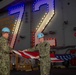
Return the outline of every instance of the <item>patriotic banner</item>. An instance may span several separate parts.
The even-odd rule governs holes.
[[[70,60],[76,56],[70,54],[66,54],[60,55],[62,54],[58,55],[60,54],[50,54],[51,62],[62,62]],[[27,52],[21,51],[19,51],[13,50],[14,53],[18,54],[18,55],[28,59],[36,59],[37,56],[39,56],[39,52],[33,52],[25,51]]]

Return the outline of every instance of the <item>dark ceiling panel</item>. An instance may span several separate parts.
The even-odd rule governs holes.
[[[7,11],[7,8],[8,6],[12,6],[19,3],[23,2],[27,4],[30,3],[32,3],[36,0],[15,0],[15,1],[11,3],[4,7],[5,8],[0,9],[0,13]],[[4,0],[2,0],[2,1],[3,1]]]

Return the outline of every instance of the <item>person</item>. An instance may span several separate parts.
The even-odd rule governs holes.
[[[2,30],[2,36],[0,38],[0,75],[10,75],[10,51],[11,53],[10,49],[12,49],[8,44],[8,40],[10,33],[10,29],[6,27],[5,26]]]
[[[35,51],[37,51],[38,50],[40,55],[36,57],[36,59],[40,58],[40,69],[41,75],[50,75],[51,62],[50,57],[50,44],[44,40],[44,34],[43,33],[39,33],[37,37],[38,37],[40,43],[37,45],[35,47],[23,50],[24,51],[32,51],[30,52]]]

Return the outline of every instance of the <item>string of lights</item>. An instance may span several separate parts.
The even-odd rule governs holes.
[[[39,23],[36,28],[35,36],[35,40],[33,41],[35,41],[35,45],[38,43],[37,34],[41,32],[45,29],[48,24],[52,19],[55,13],[54,8],[54,0],[36,0],[38,1],[34,2],[33,7],[34,9],[32,10],[36,12],[39,11],[41,6],[45,4],[47,5],[47,11],[46,12]],[[34,36],[34,35],[33,34],[33,36]]]
[[[15,46],[14,45],[15,39],[16,41],[17,33],[18,33],[21,21],[24,11],[24,3],[20,3],[22,4],[18,4],[14,6],[12,6],[8,8],[9,12],[9,15],[18,14],[19,14],[18,19],[15,20],[14,26],[12,32],[13,36],[11,40],[11,47]]]

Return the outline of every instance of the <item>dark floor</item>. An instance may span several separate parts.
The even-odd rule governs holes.
[[[49,75],[76,75],[76,68],[71,68],[69,69],[53,69],[51,70],[51,74]],[[31,72],[19,71],[13,70],[12,72],[11,70],[11,75],[40,75],[40,71],[29,71]]]

